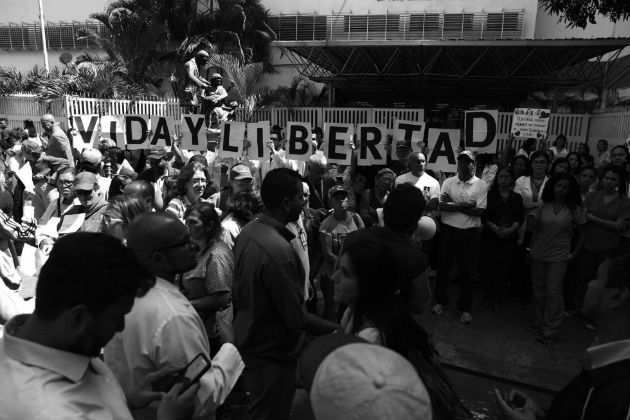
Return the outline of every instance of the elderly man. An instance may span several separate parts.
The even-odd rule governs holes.
[[[299,174],[289,168],[281,168],[268,172],[261,187],[261,194],[265,207],[265,213],[245,226],[237,238],[234,248],[235,264],[233,289],[234,325],[237,345],[246,363],[245,382],[251,395],[249,419],[288,419],[296,388],[296,373],[297,362],[307,330],[311,335],[320,335],[334,331],[339,327],[305,311],[304,304],[304,270],[290,242],[295,237],[286,227],[287,223],[297,221],[305,204],[302,180]]]
[[[78,199],[83,207],[85,218],[79,230],[86,232],[98,232],[100,229],[103,213],[107,205],[98,183],[98,180],[95,174],[88,172],[82,172],[76,175],[74,182],[74,189]],[[67,215],[62,218],[62,223],[64,222],[64,218],[69,216]]]
[[[42,156],[42,159],[48,162],[55,171],[59,166],[66,164],[71,167],[74,167],[74,161],[71,144],[64,131],[60,128],[56,122],[55,117],[50,114],[46,114],[41,117],[40,123],[44,131],[41,138],[47,142],[46,154]]]
[[[435,200],[437,202],[440,192],[440,186],[437,180],[425,172],[426,158],[424,154],[420,152],[413,152],[408,156],[407,165],[410,171],[395,178],[395,186],[406,183],[410,184],[422,191],[424,198],[427,203],[431,200]]]
[[[125,327],[104,349],[105,360],[120,382],[124,390],[134,389],[146,375],[169,366],[185,366],[199,354],[210,356],[210,347],[203,321],[175,283],[177,275],[196,267],[196,250],[192,244],[186,227],[175,217],[162,213],[144,213],[132,221],[128,227],[127,244],[155,279],[146,284],[142,295],[136,298],[133,309],[125,318]],[[230,342],[234,333],[221,323],[226,330],[220,334],[227,340],[212,360],[212,368],[201,377],[201,386],[195,400],[195,417],[214,417],[214,409],[224,402],[237,380],[244,367],[238,351]],[[155,413],[150,407],[142,413],[136,413],[136,418],[155,418]]]
[[[210,86],[209,82],[199,74],[199,68],[203,68],[207,65],[209,58],[209,54],[203,50],[199,50],[195,56],[185,63],[185,69],[184,90],[180,101],[180,105],[186,113],[197,114],[199,102],[198,94],[201,90]]]
[[[31,315],[16,315],[5,325],[4,335],[0,340],[0,377],[7,385],[0,387],[1,419],[67,419],[72,418],[133,419],[129,408],[140,408],[152,401],[162,399],[162,393],[149,390],[149,383],[161,375],[148,375],[142,378],[137,387],[125,394],[110,370],[99,357],[102,348],[124,325],[124,316],[131,310],[135,297],[147,274],[132,252],[110,235],[92,233],[75,233],[59,240],[39,274],[35,312]],[[160,403],[157,418],[167,419],[187,417],[197,386],[178,396],[182,385],[173,388]]]

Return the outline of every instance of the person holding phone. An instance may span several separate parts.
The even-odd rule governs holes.
[[[196,247],[191,240],[186,226],[176,217],[167,213],[152,213],[146,212],[137,217],[129,224],[127,232],[127,244],[153,277],[146,283],[133,308],[125,318],[125,327],[104,347],[104,357],[125,391],[133,389],[149,374],[168,367],[185,367],[200,354],[211,355],[210,346],[204,323],[194,308],[175,283],[181,274],[196,267]],[[225,342],[212,359],[211,367],[200,379],[200,388],[196,394],[194,416],[199,417],[207,416],[214,417],[214,410],[226,399],[244,368],[243,362],[239,352],[233,344],[234,334],[229,323],[219,323],[219,333]],[[157,408],[153,405],[134,413],[135,418],[155,418]]]
[[[5,325],[4,335],[0,340],[0,377],[6,386],[0,387],[1,418],[12,419],[112,418],[129,420],[133,419],[130,409],[143,407],[150,403],[159,401],[154,419],[188,418],[191,414],[195,395],[199,387],[195,384],[182,393],[182,384],[161,392],[151,390],[148,383],[174,371],[168,368],[143,376],[139,382],[125,393],[109,368],[99,357],[101,349],[124,324],[124,317],[132,308],[135,296],[147,275],[146,271],[128,248],[115,238],[101,233],[82,232],[67,235],[56,242],[39,276],[35,312],[31,315],[16,315]]]

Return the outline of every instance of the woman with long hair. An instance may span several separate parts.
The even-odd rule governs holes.
[[[515,180],[523,176],[529,176],[531,168],[530,167],[530,162],[528,158],[524,156],[517,156],[512,163],[511,167],[513,171]]]
[[[553,153],[555,159],[562,158],[566,158],[569,152],[567,148],[567,137],[563,134],[559,134],[554,142],[553,146],[549,148]]]
[[[504,167],[499,170],[491,187],[488,192],[487,206],[482,219],[485,227],[482,237],[482,252],[484,262],[482,266],[482,283],[485,299],[478,309],[482,310],[492,304],[494,312],[498,314],[501,310],[501,304],[506,295],[512,260],[516,249],[518,237],[517,231],[524,220],[524,210],[522,197],[513,191],[514,177],[512,170],[508,167]]]
[[[567,160],[569,164],[569,173],[575,177],[577,178],[579,175],[579,171],[581,164],[581,162],[579,154],[575,152],[570,152],[567,156]]]
[[[197,246],[198,250],[196,267],[182,275],[181,287],[189,300],[204,322],[208,336],[211,341],[211,348],[219,349],[217,345],[220,340],[217,329],[217,322],[224,322],[231,323],[232,319],[231,302],[231,292],[234,263],[232,251],[220,239],[222,230],[219,216],[212,204],[199,202],[186,210],[184,215],[185,223],[190,235],[191,242]]]
[[[177,195],[170,200],[165,211],[174,215],[182,220],[187,209],[200,202],[205,191],[210,175],[206,167],[202,163],[194,162],[192,164],[188,164],[183,168],[178,176],[176,184],[177,191]]]
[[[578,240],[571,242],[575,231],[579,234],[577,228],[585,222],[578,185],[574,177],[566,173],[560,173],[552,176],[546,184],[542,194],[542,203],[535,214],[534,233],[532,237],[530,254],[532,267],[531,272],[534,299],[535,317],[534,323],[528,327],[528,332],[539,333],[537,340],[542,343],[547,344],[556,340],[563,318],[564,305],[563,300],[563,282],[570,260],[574,258],[581,247],[583,235],[578,236]]]
[[[560,173],[570,173],[570,171],[571,167],[568,159],[566,158],[558,158],[553,161],[553,162],[549,171],[549,174],[552,175]]]
[[[342,318],[341,327],[346,333],[357,335],[372,343],[383,345],[398,353],[411,362],[422,379],[430,395],[434,419],[457,419],[470,418],[471,414],[463,405],[446,378],[437,359],[437,354],[424,329],[412,318],[407,305],[402,302],[398,282],[394,281],[397,271],[391,251],[384,245],[375,240],[352,244],[345,249],[340,257],[337,271],[333,275],[335,300],[348,306]]]

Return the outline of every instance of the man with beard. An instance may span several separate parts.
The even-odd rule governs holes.
[[[234,248],[235,262],[234,280],[232,292],[234,308],[234,324],[237,347],[243,356],[246,366],[244,380],[250,396],[249,419],[267,419],[288,418],[296,387],[296,374],[297,360],[303,346],[306,332],[315,335],[325,334],[336,330],[338,326],[309,313],[304,308],[304,270],[290,242],[295,237],[286,227],[286,223],[297,221],[306,201],[300,175],[289,168],[279,168],[269,172],[264,179],[261,188],[261,194],[265,207],[265,213],[244,227],[236,240]]]
[[[161,373],[142,378],[137,387],[124,394],[111,371],[99,357],[102,348],[124,325],[124,315],[131,310],[135,296],[147,275],[146,271],[128,248],[124,247],[117,239],[104,234],[90,233],[75,233],[58,240],[39,275],[35,312],[31,315],[16,315],[5,325],[4,335],[0,340],[0,376],[5,386],[0,387],[1,419],[30,419],[111,418],[131,420],[130,408],[138,408],[162,398],[156,417],[163,419],[187,417],[197,386],[178,396],[182,386],[176,386],[167,395],[149,390],[149,382],[160,377]]]
[[[163,213],[143,213],[130,223],[127,234],[127,244],[150,273],[154,276],[154,280],[147,283],[135,301],[134,308],[125,316],[124,329],[113,338],[104,349],[105,361],[112,370],[126,392],[138,386],[143,377],[164,368],[187,366],[199,353],[210,357],[210,346],[203,321],[175,283],[178,276],[196,266],[196,249],[191,242],[187,228],[176,217]],[[206,416],[213,418],[216,407],[224,402],[242,371],[244,366],[238,351],[231,343],[233,332],[224,324],[219,324],[225,329],[220,332],[226,342],[218,351],[212,361],[212,367],[200,378],[200,387],[195,399],[195,418]],[[149,406],[142,412],[133,413],[136,418],[155,418],[155,407]]]

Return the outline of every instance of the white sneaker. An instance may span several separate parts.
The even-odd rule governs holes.
[[[435,315],[440,315],[446,310],[448,306],[447,305],[435,304],[432,309],[431,312]]]
[[[460,317],[461,322],[465,324],[469,324],[472,323],[472,317],[471,313],[467,312],[463,312],[462,314],[461,312],[461,319]]]

